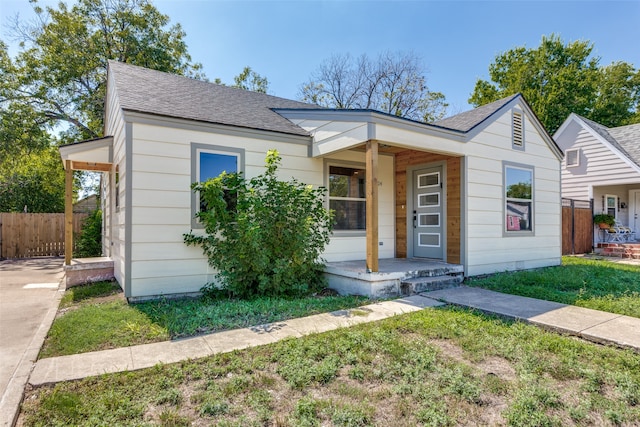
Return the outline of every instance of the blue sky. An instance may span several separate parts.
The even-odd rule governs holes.
[[[306,82],[322,61],[334,53],[367,54],[374,57],[382,51],[412,51],[421,57],[429,71],[427,75],[429,89],[444,93],[451,106],[449,112],[453,114],[470,108],[467,101],[478,78],[488,79],[488,67],[498,54],[518,46],[537,47],[543,35],[558,34],[564,41],[587,40],[594,44],[594,55],[600,56],[602,66],[615,61],[626,61],[640,68],[640,1],[310,1],[154,0],[156,7],[171,18],[172,23],[180,23],[187,34],[186,39],[193,61],[203,63],[205,75],[212,80],[217,77],[228,83],[247,65],[270,80],[270,93],[281,97],[297,99],[300,84]],[[7,42],[6,19],[18,11],[23,19],[32,16],[27,0],[0,0],[1,38]],[[42,4],[56,5],[57,1],[41,1]]]

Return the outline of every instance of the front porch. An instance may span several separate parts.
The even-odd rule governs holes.
[[[342,294],[354,294],[380,298],[406,295],[458,286],[464,279],[464,269],[462,265],[450,264],[440,260],[416,258],[379,259],[378,271],[373,272],[366,268],[366,260],[327,262],[325,269],[325,275],[331,288]]]

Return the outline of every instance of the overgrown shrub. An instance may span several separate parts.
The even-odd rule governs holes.
[[[77,236],[73,256],[79,258],[94,257],[98,257],[102,255],[102,210],[95,210],[84,220],[82,230]]]
[[[211,266],[216,269],[220,286],[232,296],[246,298],[262,295],[281,296],[298,296],[319,289],[323,284],[322,271],[324,266],[321,255],[329,239],[332,223],[331,215],[324,206],[325,188],[313,188],[294,179],[287,182],[277,180],[276,174],[281,159],[276,150],[269,150],[266,159],[266,172],[247,181],[241,173],[225,173],[204,183],[195,183],[192,187],[193,191],[199,192],[204,208],[196,215],[205,228],[205,235],[191,233],[183,235],[186,245],[201,246]],[[205,294],[216,294],[217,285],[209,284],[202,289]]]

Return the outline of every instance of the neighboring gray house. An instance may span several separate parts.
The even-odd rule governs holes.
[[[565,158],[562,164],[562,197],[583,200],[594,200],[594,213],[608,213],[614,216],[618,222],[640,233],[640,124],[609,128],[572,113],[553,136],[556,142],[565,153]],[[597,241],[602,240],[603,236],[596,232]]]
[[[330,188],[325,206],[334,210],[340,220],[323,255],[327,262],[361,260],[362,271],[377,272],[379,259],[406,258],[436,259],[463,266],[466,275],[557,265],[561,260],[560,164],[563,154],[519,94],[430,125],[370,110],[334,110],[111,61],[108,70],[104,137],[59,148],[67,170],[87,168],[104,171],[102,193],[104,220],[104,255],[113,260],[115,276],[129,299],[195,292],[215,276],[199,248],[185,246],[182,235],[199,228],[194,216],[199,204],[189,185],[218,174],[222,169],[242,171],[249,178],[263,172],[266,151],[277,148],[282,158],[281,179],[296,178],[302,182]],[[349,185],[330,186],[336,179]]]

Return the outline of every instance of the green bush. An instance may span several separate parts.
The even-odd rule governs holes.
[[[194,183],[191,188],[199,193],[205,208],[196,215],[204,226],[206,235],[184,234],[184,240],[187,245],[201,246],[211,266],[216,269],[220,287],[234,297],[246,298],[263,295],[276,296],[299,296],[316,290],[323,285],[322,271],[324,266],[321,254],[329,240],[332,224],[332,217],[323,204],[327,190],[323,187],[315,189],[294,179],[288,182],[277,181],[276,173],[281,161],[277,151],[271,149],[266,156],[266,172],[247,181],[240,173],[225,173],[204,183]],[[211,295],[218,293],[217,284],[209,284],[202,289],[203,293]]]
[[[97,257],[102,256],[102,214],[101,210],[94,210],[84,221],[82,229],[77,237],[73,256],[78,258]]]

